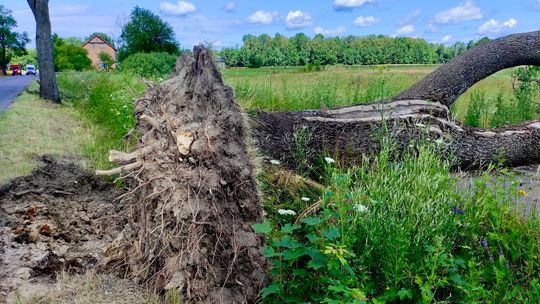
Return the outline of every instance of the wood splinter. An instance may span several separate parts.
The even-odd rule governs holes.
[[[107,170],[97,170],[96,169],[95,174],[99,176],[111,176],[115,174],[119,174],[125,172],[137,169],[143,166],[143,162],[141,161],[136,161],[136,162],[119,167],[113,169]]]

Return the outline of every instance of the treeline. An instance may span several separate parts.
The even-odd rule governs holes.
[[[443,63],[478,44],[490,41],[486,36],[477,41],[470,41],[469,43],[457,42],[449,47],[438,43],[429,43],[425,40],[420,38],[400,37],[394,38],[382,35],[374,35],[362,37],[353,36],[341,37],[325,37],[319,34],[311,38],[301,32],[290,38],[277,33],[273,38],[265,33],[259,36],[247,35],[243,36],[243,46],[233,48],[225,48],[219,53],[228,67],[292,66],[301,66],[311,64],[332,65],[336,64],[355,65],[388,64],[424,64]]]

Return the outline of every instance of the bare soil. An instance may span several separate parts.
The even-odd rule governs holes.
[[[55,274],[61,270],[78,273],[82,273],[96,268],[102,260],[106,246],[112,242],[122,229],[126,221],[125,206],[113,200],[123,193],[110,183],[97,178],[69,160],[56,159],[45,155],[41,160],[45,165],[34,170],[31,175],[17,178],[0,188],[0,303],[10,303],[15,301],[15,290],[22,287],[27,293],[30,289],[37,293],[46,291],[48,285],[54,282]]]

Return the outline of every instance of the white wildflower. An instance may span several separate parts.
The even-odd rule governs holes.
[[[302,197],[301,200],[307,202],[311,201],[310,200],[310,198],[306,197]]]
[[[420,128],[424,128],[427,126],[421,123],[416,123],[415,126]]]
[[[325,160],[328,164],[335,163],[335,160],[334,159],[329,157],[326,157],[324,158]]]
[[[296,212],[292,210],[288,209],[278,209],[278,213],[281,215],[290,215],[295,216],[296,214]]]
[[[369,211],[368,207],[367,207],[362,204],[355,204],[353,207],[354,210],[360,213],[367,213]]]
[[[271,164],[276,165],[280,165],[280,162],[277,160],[273,159],[269,161]]]

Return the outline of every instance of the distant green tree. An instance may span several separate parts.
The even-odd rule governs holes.
[[[83,43],[84,43],[80,38],[72,36],[72,37],[63,38],[64,43],[68,45],[79,46],[77,47],[82,47]]]
[[[464,52],[469,48],[490,40],[484,37],[478,41],[472,41],[467,44],[459,42],[447,47],[442,44],[428,42],[422,38],[400,37],[394,38],[382,35],[334,37],[325,38],[321,33],[311,38],[301,32],[289,38],[277,33],[273,38],[265,34],[258,36],[249,34],[244,36],[242,47],[224,48],[219,55],[224,58],[227,66],[231,67],[266,66],[306,66],[320,61],[320,66],[338,64],[354,65],[399,64],[422,64],[443,63]]]
[[[121,44],[119,51],[119,60],[122,61],[132,54],[139,53],[164,52],[176,55],[179,53],[179,46],[174,37],[174,32],[172,26],[165,22],[160,17],[149,10],[136,6],[131,13],[129,22],[122,28],[122,32],[120,36]]]
[[[108,35],[104,33],[100,32],[95,32],[85,38],[85,41],[87,41],[93,37],[97,35],[98,36],[103,40],[105,41],[114,47],[116,47],[114,40]]]
[[[7,64],[8,64],[13,56],[18,56],[26,54],[25,46],[30,40],[28,37],[26,31],[21,34],[11,30],[17,26],[17,22],[12,15],[12,11],[6,8],[2,5],[0,5],[0,68],[3,74],[6,75]]]
[[[110,70],[112,67],[114,63],[114,60],[108,53],[104,52],[100,52],[98,55],[99,59],[105,70]]]
[[[55,70],[58,71],[73,70],[80,71],[90,69],[92,65],[91,61],[88,57],[88,51],[80,46],[77,46],[65,43],[64,39],[60,38],[57,34],[53,34],[54,51],[54,56]]]
[[[38,66],[37,53],[36,49],[27,49],[27,54],[25,54],[18,56],[13,56],[11,60],[12,64],[13,63],[21,64],[23,67],[29,64],[35,65],[37,69]]]
[[[138,53],[131,55],[122,62],[120,66],[120,69],[125,72],[132,73],[145,78],[166,78],[174,67],[177,57],[176,55],[172,55],[164,52],[159,53]]]

